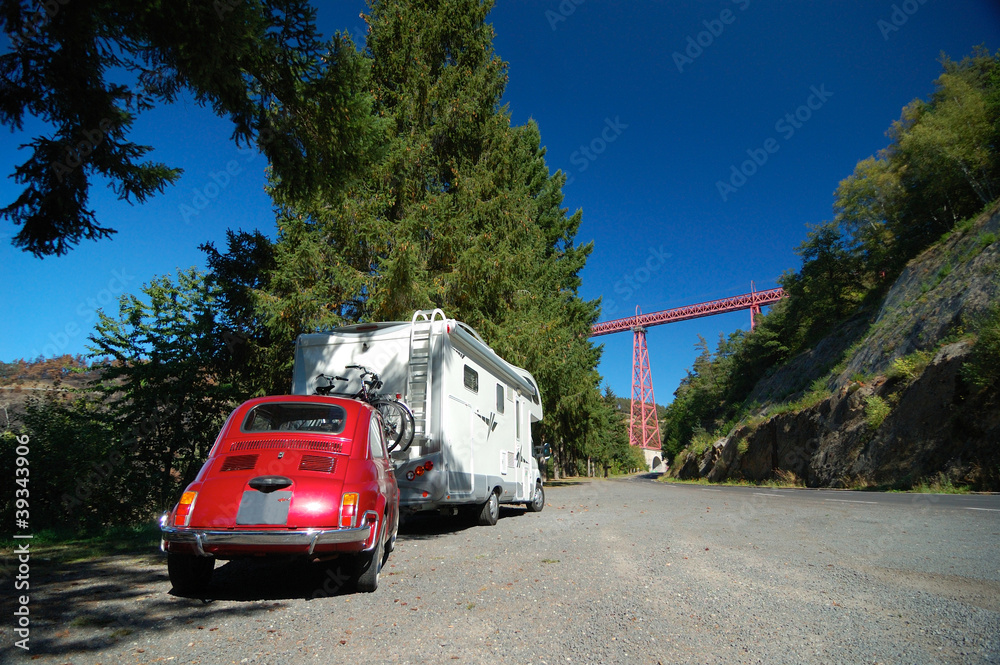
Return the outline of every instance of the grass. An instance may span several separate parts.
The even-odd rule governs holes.
[[[719,482],[713,482],[703,478],[684,480],[662,476],[657,481],[675,484],[707,486],[757,487],[776,488],[784,488],[805,487],[804,482],[791,471],[777,470],[775,478],[759,481],[729,479]]]
[[[917,481],[908,487],[897,485],[882,485],[860,478],[844,479],[845,490],[858,491],[904,493],[967,494],[976,492],[971,487],[964,485],[955,485],[944,473],[934,477]],[[743,480],[728,480],[720,482],[711,482],[704,478],[690,480],[662,477],[658,481],[678,484],[704,486],[722,486],[787,489],[796,488],[805,489],[805,482],[793,472],[779,469],[775,471],[776,478],[758,482]],[[817,489],[830,489],[828,488],[813,488]]]
[[[769,411],[766,415],[767,418],[786,413],[795,413],[814,406],[826,399],[832,397],[833,393],[827,386],[829,375],[814,380],[809,390],[797,400],[779,405]]]
[[[930,479],[923,479],[914,484],[908,492],[915,493],[954,494],[966,494],[972,491],[970,487],[954,485],[951,479],[945,473],[941,473]]]
[[[135,553],[148,553],[159,548],[160,534],[159,527],[153,523],[136,527],[115,527],[87,537],[48,530],[37,532],[30,541],[32,554],[58,564],[62,564],[96,559],[111,555]],[[0,543],[0,551],[12,550],[19,544],[24,544],[24,540],[3,539]]]
[[[997,238],[995,234],[991,232],[984,232],[978,237],[976,245],[977,250],[977,254],[990,245],[995,242]]]

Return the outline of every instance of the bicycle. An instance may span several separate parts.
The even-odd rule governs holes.
[[[356,394],[333,393],[334,381],[350,381],[347,377],[337,376],[317,375],[317,380],[322,379],[327,381],[327,385],[315,387],[318,395],[337,395],[361,400],[373,406],[380,412],[387,441],[387,450],[392,453],[397,447],[403,452],[410,446],[414,438],[415,426],[413,415],[409,407],[393,396],[382,395],[377,392],[383,384],[378,374],[360,365],[350,365],[345,368],[361,371],[361,388]]]

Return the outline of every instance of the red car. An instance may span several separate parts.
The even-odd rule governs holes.
[[[353,568],[358,591],[375,591],[381,569],[394,544],[399,524],[398,487],[387,451],[381,414],[367,403],[358,400],[321,396],[272,396],[250,400],[236,409],[225,423],[202,469],[173,509],[161,517],[162,549],[167,552],[169,577],[178,593],[197,593],[208,586],[216,560],[267,555],[287,555],[318,559],[349,555],[357,565]]]

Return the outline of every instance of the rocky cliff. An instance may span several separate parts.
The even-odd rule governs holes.
[[[809,486],[859,486],[908,487],[921,480],[941,478],[983,489],[1000,489],[1000,399],[996,385],[984,388],[970,384],[961,372],[972,351],[975,322],[1000,300],[1000,207],[995,206],[961,231],[957,230],[910,262],[888,292],[876,316],[847,321],[810,351],[793,359],[757,385],[749,401],[765,404],[760,411],[699,455],[689,452],[671,473],[681,478],[768,480],[775,477],[799,479]]]

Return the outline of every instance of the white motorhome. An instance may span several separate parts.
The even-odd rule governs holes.
[[[350,377],[351,385],[337,384],[336,393],[354,393],[360,390],[359,374],[346,369],[349,365],[360,365],[379,374],[383,383],[382,394],[399,395],[414,413],[415,438],[407,450],[392,452],[400,494],[400,509],[406,511],[475,509],[481,524],[496,524],[500,503],[523,503],[531,511],[540,511],[544,505],[544,492],[538,464],[532,449],[531,425],[543,417],[538,384],[529,372],[500,358],[473,329],[436,309],[415,312],[411,321],[358,324],[339,328],[329,332],[300,335],[296,343],[292,394],[312,394],[327,383],[317,375]]]

